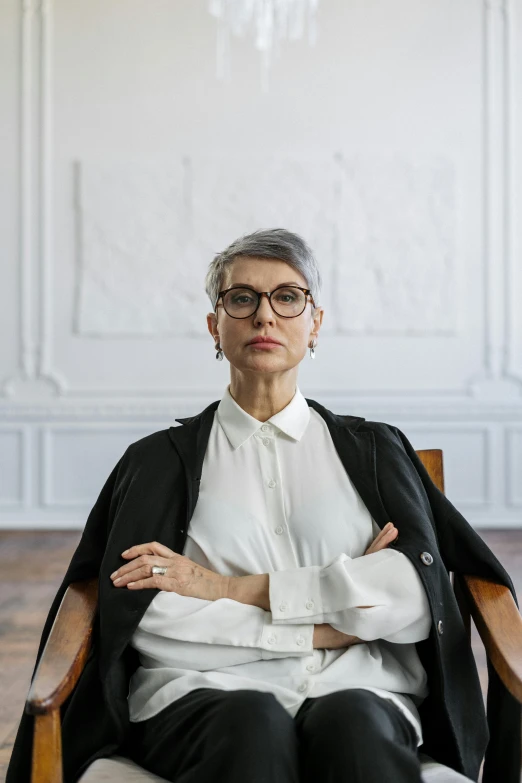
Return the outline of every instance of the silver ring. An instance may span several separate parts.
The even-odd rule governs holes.
[[[156,566],[152,566],[152,574],[166,575],[167,567],[163,567],[155,565]]]

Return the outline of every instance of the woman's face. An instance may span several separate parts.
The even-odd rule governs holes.
[[[209,331],[220,345],[231,365],[240,371],[281,372],[297,366],[305,355],[311,340],[317,338],[323,315],[323,308],[317,308],[313,318],[311,314],[312,306],[309,297],[303,314],[292,318],[281,317],[274,312],[267,298],[263,296],[256,312],[251,316],[241,319],[230,317],[223,308],[221,297],[216,313],[209,313],[207,317]],[[236,285],[250,285],[257,291],[272,291],[280,285],[289,283],[308,288],[305,278],[286,262],[275,259],[260,259],[238,256],[228,268],[228,274],[222,285],[223,290]],[[260,335],[269,336],[279,341],[280,345],[267,349],[248,344],[251,339]]]

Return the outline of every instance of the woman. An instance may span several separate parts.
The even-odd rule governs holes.
[[[291,781],[348,775],[352,780],[421,780],[417,748],[423,740],[416,704],[426,695],[426,676],[413,644],[428,637],[432,619],[422,583],[410,561],[398,551],[382,552],[398,533],[392,523],[380,533],[341,464],[321,415],[309,407],[297,386],[297,372],[308,346],[314,351],[324,311],[318,302],[319,274],[312,253],[300,237],[280,229],[242,237],[214,259],[207,276],[207,292],[216,309],[206,317],[219,357],[228,356],[232,378],[217,410],[205,455],[199,495],[182,557],[163,546],[134,546],[125,556],[131,561],[110,575],[118,589],[160,588],[131,641],[143,661],[131,684],[130,705],[134,756],[144,766],[169,780],[243,780],[247,769],[249,779]],[[153,565],[165,573],[154,581],[150,580]],[[190,728],[199,723],[197,741]],[[376,743],[383,753],[375,758]]]
[[[94,758],[123,751],[151,771],[170,781],[306,781],[327,780],[421,782],[419,750],[476,780],[489,735],[477,673],[447,572],[466,570],[513,587],[503,567],[459,513],[431,481],[407,438],[395,427],[354,416],[339,416],[301,395],[296,370],[309,347],[312,359],[324,313],[319,301],[320,276],[310,249],[300,237],[280,228],[243,236],[212,260],[205,285],[215,310],[206,317],[220,360],[226,354],[231,366],[230,384],[221,398],[201,413],[131,444],[111,473],[87,521],[83,536],[52,606],[42,636],[39,657],[68,583],[99,574],[99,614],[92,655],[62,716],[65,782],[76,780]],[[518,781],[520,710],[490,669],[489,747],[483,783]],[[23,715],[6,781],[26,781],[32,724]]]

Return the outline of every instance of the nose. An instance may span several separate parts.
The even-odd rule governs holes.
[[[270,302],[265,292],[261,296],[260,302],[257,310],[254,315],[255,323],[259,323],[274,322],[275,314],[271,306]]]

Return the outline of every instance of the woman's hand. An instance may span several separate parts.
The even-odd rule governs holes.
[[[186,557],[157,542],[152,542],[134,546],[122,553],[122,557],[130,561],[110,575],[115,587],[126,587],[130,589],[156,588],[168,592],[176,592],[181,595],[209,600],[217,600],[227,595],[228,583],[229,578],[205,568]],[[168,568],[165,575],[152,574],[152,568],[155,565]]]
[[[398,534],[398,530],[391,521],[386,524],[373,541],[365,552],[366,555],[379,551],[387,547],[391,542],[397,538]]]
[[[338,649],[350,647],[357,644],[366,643],[356,636],[346,634],[334,628],[328,623],[314,625],[313,640],[313,649]]]

